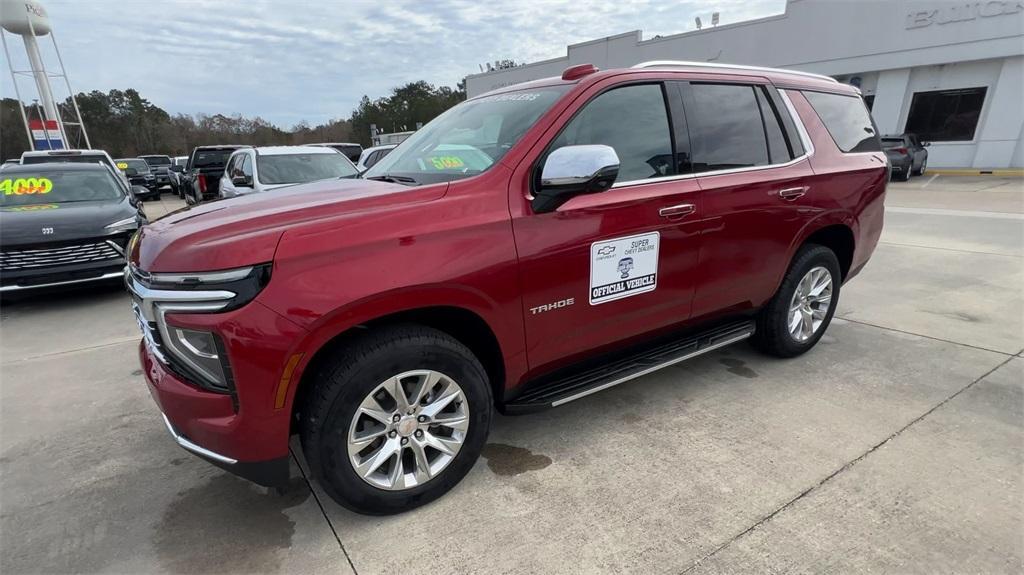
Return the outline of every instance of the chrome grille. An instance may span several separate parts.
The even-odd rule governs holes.
[[[121,253],[120,246],[110,240],[94,243],[71,245],[47,249],[11,249],[0,252],[0,271],[17,271],[58,266],[121,259]]]

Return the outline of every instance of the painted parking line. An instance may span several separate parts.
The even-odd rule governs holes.
[[[888,207],[887,207],[885,212],[894,213],[904,213],[922,215],[951,216],[960,217],[968,217],[997,219],[1024,220],[1024,214],[1014,213],[962,210],[931,208]]]

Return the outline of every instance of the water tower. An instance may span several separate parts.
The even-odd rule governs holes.
[[[45,8],[36,0],[0,0],[0,34],[14,89],[32,149],[59,149],[68,147],[67,126],[77,126],[86,148],[90,147],[88,137],[55,40]],[[64,121],[50,85],[50,78],[62,78],[69,93],[76,121],[70,122]],[[34,80],[40,106],[35,106],[31,118],[26,113],[17,80],[19,76],[31,76]],[[6,35],[3,31],[22,37],[30,69],[26,70],[16,70],[6,40]],[[47,72],[37,38],[49,35],[59,67],[59,72]]]

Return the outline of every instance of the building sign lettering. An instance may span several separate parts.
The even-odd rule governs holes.
[[[941,25],[957,22],[973,21],[979,18],[987,18],[999,16],[1018,14],[1024,12],[1024,1],[988,0],[990,1],[949,4],[938,8],[923,10],[914,10],[907,13],[906,20],[906,29],[914,29],[927,27],[934,24]]]

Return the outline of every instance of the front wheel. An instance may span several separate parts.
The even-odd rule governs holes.
[[[320,367],[303,411],[302,446],[312,472],[335,501],[355,512],[380,515],[402,512],[430,502],[453,488],[469,471],[478,458],[488,434],[492,407],[491,393],[486,373],[470,350],[443,332],[422,326],[408,325],[387,327],[357,339]]]
[[[825,332],[835,312],[840,291],[841,275],[838,259],[833,251],[821,245],[807,244],[798,251],[776,294],[759,314],[754,339],[755,346],[767,353],[780,357],[793,357],[804,353],[813,347]]]

